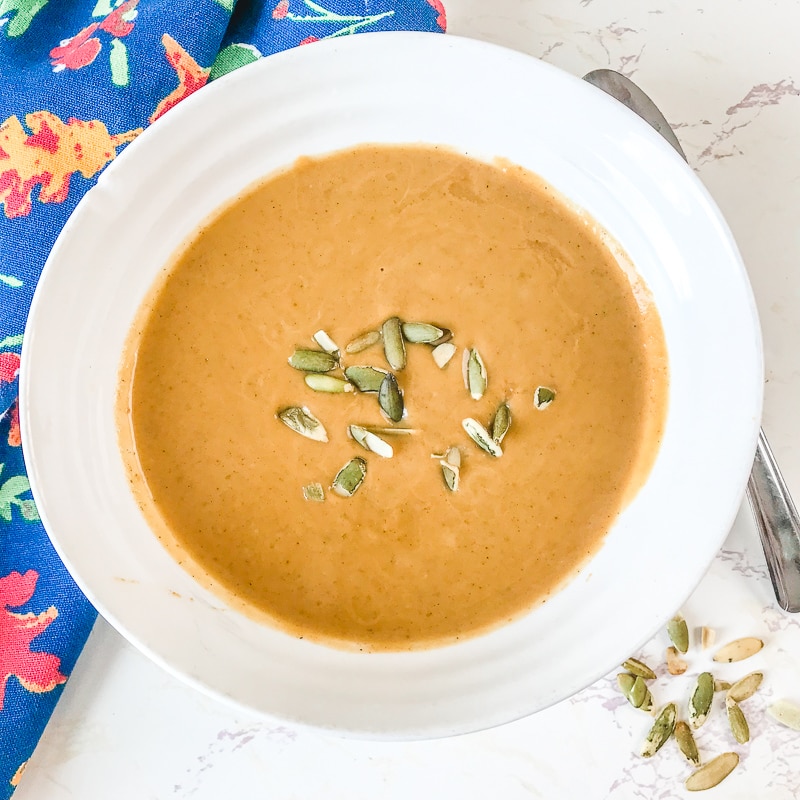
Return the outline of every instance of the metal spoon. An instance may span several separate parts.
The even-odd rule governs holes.
[[[781,608],[789,612],[800,612],[800,518],[763,431],[760,428],[754,462],[747,486],[747,496],[755,518],[777,600]],[[622,103],[653,127],[686,160],[686,156],[670,125],[650,98],[630,79],[613,70],[599,69],[585,75],[584,79]]]

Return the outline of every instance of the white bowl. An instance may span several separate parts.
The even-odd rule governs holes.
[[[527,56],[477,41],[424,34],[379,33],[314,44],[267,58],[201,90],[144,133],[111,164],[71,217],[49,259],[34,298],[23,350],[21,422],[31,485],[49,536],[75,579],[103,616],[152,659],[199,689],[257,712],[346,734],[385,739],[444,736],[498,725],[542,709],[593,682],[630,654],[673,614],[698,583],[733,523],[752,460],[761,408],[762,364],[759,326],[748,280],[730,232],[710,197],[693,173],[650,127],[591,85]],[[613,527],[599,552],[564,590],[517,622],[457,645],[411,653],[358,655],[303,641],[247,619],[203,588],[169,556],[153,536],[128,488],[113,413],[121,351],[138,306],[173,252],[207,215],[252,182],[303,155],[324,153],[364,142],[437,142],[480,157],[502,156],[541,175],[596,219],[623,246],[654,295],[664,325],[671,370],[668,419],[662,445],[648,481]]]

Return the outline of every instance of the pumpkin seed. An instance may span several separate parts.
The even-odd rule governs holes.
[[[277,417],[286,425],[293,430],[305,437],[320,442],[327,442],[328,438],[327,433],[322,423],[311,413],[307,407],[288,407],[278,412]]]
[[[746,659],[752,656],[758,652],[763,648],[763,641],[755,637],[745,637],[731,642],[723,647],[714,655],[713,660],[717,662],[729,663]]]
[[[688,667],[687,662],[680,658],[678,651],[675,647],[671,646],[666,649],[667,668],[670,675],[680,675],[685,673]]]
[[[353,495],[363,482],[366,475],[367,467],[366,461],[359,457],[355,457],[348,462],[339,470],[332,483],[332,490],[337,494],[343,497],[349,497]]]
[[[763,679],[763,673],[759,672],[753,672],[740,679],[728,688],[727,696],[737,702],[740,702],[749,698],[757,691]]]
[[[723,680],[715,679],[714,684],[714,692],[727,691],[731,688],[732,684],[729,682]]]
[[[381,408],[388,418],[394,422],[398,422],[402,419],[404,410],[404,405],[402,393],[395,377],[392,373],[387,373],[384,377],[378,391],[378,401]]]
[[[686,722],[681,720],[677,722],[674,731],[674,736],[680,750],[690,763],[698,767],[700,763],[699,752],[694,737],[690,728]]]
[[[468,389],[473,400],[480,400],[483,396],[486,390],[488,382],[486,367],[477,349],[474,348],[469,351],[469,355],[467,365],[467,375]]]
[[[338,359],[333,355],[324,351],[305,349],[296,349],[287,362],[294,368],[305,372],[320,373],[325,373],[335,369],[338,365]]]
[[[556,399],[556,393],[553,389],[543,386],[538,386],[534,393],[534,405],[537,410],[544,410]]]
[[[348,426],[348,434],[360,445],[365,449],[385,458],[389,458],[393,457],[393,449],[391,445],[372,432],[361,426],[355,425]]]
[[[452,337],[452,333],[450,330],[426,323],[408,322],[403,322],[401,328],[404,339],[410,343],[418,343],[436,346],[449,341]]]
[[[778,700],[767,708],[767,713],[774,719],[781,724],[794,730],[800,731],[800,705],[787,700]]]
[[[435,347],[432,351],[433,358],[437,366],[442,369],[446,366],[455,354],[457,349],[455,345],[450,342],[446,342]]]
[[[347,344],[344,351],[349,354],[354,354],[359,353],[378,343],[381,339],[381,333],[378,331],[368,331],[361,334]]]
[[[318,502],[322,502],[325,500],[324,489],[320,483],[315,482],[305,486],[302,488],[304,499],[308,501]]]
[[[418,429],[391,427],[363,426],[369,431],[377,435],[413,435],[419,433]]]
[[[688,791],[701,791],[715,787],[731,773],[739,763],[739,755],[734,752],[727,752],[720,755],[700,767],[686,779],[685,786]]]
[[[639,676],[646,680],[653,680],[657,677],[654,671],[642,661],[634,658],[628,658],[622,665],[623,668],[634,675]]]
[[[714,680],[712,675],[707,672],[703,672],[698,676],[695,688],[689,701],[689,717],[692,727],[696,729],[703,725],[706,720],[711,707],[714,691]]]
[[[494,441],[488,431],[478,422],[471,418],[467,418],[462,421],[462,426],[467,434],[478,446],[482,450],[492,456],[498,458],[502,456],[503,452],[501,446]]]
[[[507,402],[503,402],[499,405],[490,425],[491,435],[496,444],[500,444],[508,431],[512,420],[510,408]]]
[[[635,708],[640,708],[645,711],[650,711],[652,708],[652,696],[642,677],[628,673],[621,673],[617,675],[617,682],[620,689],[630,704]]]
[[[680,614],[676,614],[667,624],[667,632],[669,637],[676,649],[682,653],[688,652],[689,640],[688,626],[684,618]]]
[[[461,450],[457,447],[453,446],[448,448],[445,452],[444,457],[445,461],[452,466],[459,467],[461,466]]]
[[[406,365],[406,352],[401,327],[401,320],[397,317],[391,317],[384,322],[382,328],[382,334],[385,356],[389,364],[394,370],[399,371],[403,369]]]
[[[701,645],[704,650],[713,646],[716,638],[716,631],[712,628],[704,626],[701,629],[700,640],[701,638]]]
[[[345,377],[361,392],[378,392],[381,383],[388,371],[370,366],[349,366],[344,371]]]
[[[335,356],[338,360],[340,353],[340,351],[338,346],[324,330],[320,330],[313,334],[312,339],[326,352]]]
[[[651,757],[663,746],[673,733],[675,726],[677,714],[676,704],[670,702],[660,711],[650,731],[647,736],[640,752],[643,757]]]
[[[445,484],[450,491],[454,492],[458,491],[460,480],[460,466],[449,463],[447,459],[442,459],[440,462],[441,469]]]
[[[326,393],[343,393],[352,392],[354,388],[353,384],[332,375],[315,373],[308,373],[304,379],[306,384],[314,391]]]
[[[726,699],[726,706],[728,721],[734,737],[738,743],[743,744],[749,741],[750,737],[749,727],[743,712],[737,702],[730,697],[730,694]]]

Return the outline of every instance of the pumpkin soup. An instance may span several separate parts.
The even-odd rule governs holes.
[[[241,195],[201,228],[170,266],[133,328],[121,374],[118,410],[121,441],[137,499],[164,542],[193,573],[295,636],[371,650],[398,650],[449,643],[514,619],[557,590],[596,552],[617,515],[646,477],[660,441],[667,394],[666,351],[659,317],[643,284],[594,224],[537,177],[508,163],[486,164],[443,149],[419,146],[366,146],[302,161]]]

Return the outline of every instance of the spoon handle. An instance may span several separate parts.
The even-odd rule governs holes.
[[[747,496],[752,509],[765,554],[770,575],[779,605],[788,612],[800,612],[800,518],[762,428],[759,434],[754,462],[747,486]]]

